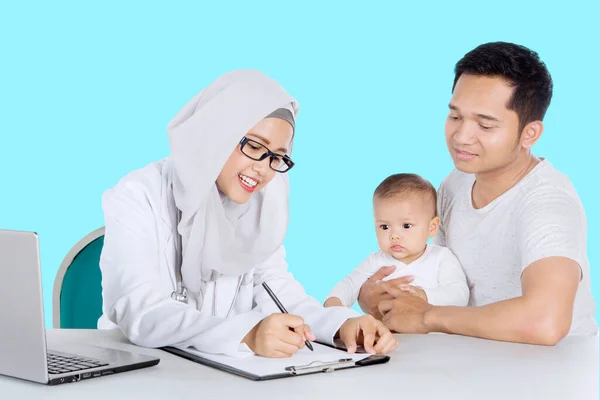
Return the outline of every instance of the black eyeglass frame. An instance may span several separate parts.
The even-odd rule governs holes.
[[[262,161],[268,157],[270,157],[269,167],[275,171],[279,173],[285,173],[289,171],[295,164],[287,155],[278,154],[273,152],[264,145],[254,140],[248,138],[244,136],[239,143],[241,152],[247,157],[253,160],[258,161]],[[263,147],[267,151],[258,158],[253,157],[244,152],[244,148],[247,143],[251,143],[256,145],[259,147]],[[272,166],[272,164],[276,157],[281,157],[284,163],[288,168],[283,171],[277,169]]]

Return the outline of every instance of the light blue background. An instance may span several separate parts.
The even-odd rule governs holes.
[[[218,75],[236,68],[258,68],[281,82],[302,104],[293,156],[298,166],[291,172],[292,192],[291,222],[286,242],[290,269],[312,295],[322,301],[331,287],[376,247],[370,201],[373,189],[387,175],[398,172],[418,172],[437,186],[452,167],[442,134],[456,61],[479,43],[500,40],[518,42],[538,51],[554,77],[555,94],[545,122],[546,130],[535,151],[571,177],[587,211],[589,229],[588,250],[596,299],[600,299],[599,251],[600,221],[597,182],[598,115],[600,86],[598,49],[600,1],[570,1],[555,5],[520,1],[488,2],[368,2],[225,2],[128,2],[116,1],[76,2],[1,2],[0,8],[0,164],[2,171],[0,198],[0,227],[40,232],[46,321],[50,327],[53,280],[60,262],[75,242],[104,223],[100,203],[101,193],[130,171],[169,154],[165,127],[181,106]]]

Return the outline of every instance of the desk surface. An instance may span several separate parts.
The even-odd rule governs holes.
[[[7,399],[17,398],[100,399],[124,398],[165,399],[197,398],[281,400],[304,399],[423,399],[574,399],[583,400],[599,398],[598,385],[599,376],[598,337],[567,337],[555,347],[546,347],[497,342],[465,337],[439,334],[421,335],[398,335],[400,344],[387,364],[330,373],[260,382],[255,382],[185,360],[162,351],[133,346],[117,331],[83,330],[48,330],[49,346],[63,344],[68,341],[92,344],[158,356],[162,360],[157,366],[74,383],[51,387],[21,380],[0,376],[0,398]]]

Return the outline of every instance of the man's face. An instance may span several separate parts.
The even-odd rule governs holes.
[[[506,108],[514,89],[504,79],[497,77],[488,77],[463,74],[457,82],[449,106],[450,110],[445,124],[445,135],[448,149],[456,168],[467,173],[482,174],[501,171],[515,161],[521,149],[520,141],[519,120],[517,113]]]

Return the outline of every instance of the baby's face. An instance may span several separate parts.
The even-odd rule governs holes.
[[[374,198],[374,213],[376,233],[379,246],[382,251],[405,263],[410,263],[422,255],[426,247],[428,238],[434,236],[439,226],[439,218],[434,217],[432,199],[424,197],[418,194],[409,194],[388,198]]]

